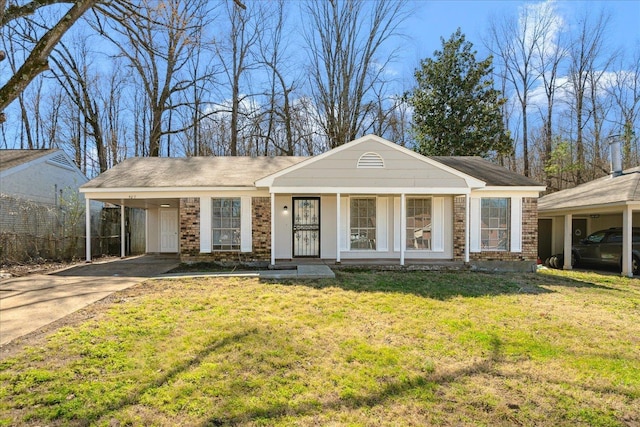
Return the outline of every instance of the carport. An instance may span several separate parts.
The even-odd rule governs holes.
[[[623,227],[622,275],[633,277],[632,258],[632,227],[640,227],[640,166],[623,171],[614,169],[611,175],[565,190],[544,196],[538,200],[539,228],[539,253],[549,249],[553,254],[561,253],[570,254],[573,242],[582,238],[595,231],[615,227]],[[563,269],[571,269],[571,257],[565,256]]]

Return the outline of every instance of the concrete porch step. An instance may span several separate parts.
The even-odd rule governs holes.
[[[312,279],[335,278],[335,274],[327,265],[319,264],[315,264],[313,265],[298,265],[297,269],[285,270],[266,270],[258,272],[261,279]]]

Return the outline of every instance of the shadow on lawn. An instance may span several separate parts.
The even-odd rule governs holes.
[[[130,394],[115,402],[95,413],[95,420],[100,420],[102,417],[125,407],[137,404],[140,398],[148,391],[170,383],[181,374],[202,363],[203,360],[211,354],[232,344],[240,342],[244,340],[250,336],[258,333],[258,328],[253,328],[242,332],[229,335],[222,338],[214,337],[205,347],[189,358],[185,358],[182,362],[177,364],[163,374],[143,385]]]
[[[344,270],[336,272],[336,280],[300,281],[291,281],[290,284],[304,285],[320,289],[334,287],[353,292],[378,292],[412,294],[423,297],[441,300],[447,300],[458,297],[477,297],[507,295],[532,295],[552,293],[556,292],[552,287],[556,286],[576,288],[592,288],[612,290],[612,288],[594,283],[534,273],[504,273],[458,272],[411,271],[402,272],[388,271],[353,271]]]
[[[438,387],[444,386],[466,377],[482,374],[488,374],[494,371],[497,364],[503,360],[502,351],[502,343],[498,337],[494,336],[490,343],[491,350],[488,356],[456,369],[439,372],[432,372],[398,381],[390,381],[378,390],[336,398],[323,403],[317,402],[285,403],[264,407],[258,407],[242,414],[225,418],[215,417],[206,421],[202,426],[220,426],[237,425],[258,420],[263,423],[268,423],[284,416],[293,417],[311,415],[330,410],[339,410],[344,407],[353,409],[374,407],[394,398],[416,392],[423,396],[434,395]]]

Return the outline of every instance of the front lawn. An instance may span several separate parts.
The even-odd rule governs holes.
[[[94,307],[93,317],[57,330],[33,345],[8,356],[0,353],[0,425],[305,425],[493,425],[607,426],[640,424],[640,282],[636,279],[576,272],[548,271],[535,274],[501,274],[425,272],[342,272],[334,280],[293,283],[261,283],[257,279],[219,278],[148,281],[116,295],[110,303]]]

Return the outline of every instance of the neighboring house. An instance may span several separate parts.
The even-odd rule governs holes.
[[[632,262],[632,227],[640,225],[640,166],[622,171],[621,162],[614,162],[611,175],[565,190],[550,194],[540,198],[538,205],[539,213],[539,229],[540,255],[543,259],[553,254],[571,253],[572,244],[586,237],[592,232],[613,227],[623,227],[622,274],[631,277],[633,273]],[[571,257],[564,257],[564,269],[571,269]]]
[[[78,168],[73,161],[64,151],[57,149],[31,150],[22,150],[2,149],[0,153],[0,193],[20,199],[57,206],[61,197],[72,197],[73,193],[77,194],[78,188],[89,180]]]
[[[82,186],[81,191],[87,199],[146,209],[147,252],[178,253],[183,261],[258,262],[275,266],[279,260],[317,258],[337,263],[359,260],[393,262],[399,264],[447,260],[494,266],[531,269],[537,258],[537,199],[544,186],[482,159],[474,157],[426,157],[376,136],[369,135],[314,157],[234,157],[138,158],[128,159]]]
[[[61,150],[48,149],[46,150],[0,150],[0,258],[3,263],[23,262],[39,258],[71,258],[82,254],[85,234],[83,221],[85,204],[77,189],[88,180],[68,155]]]

